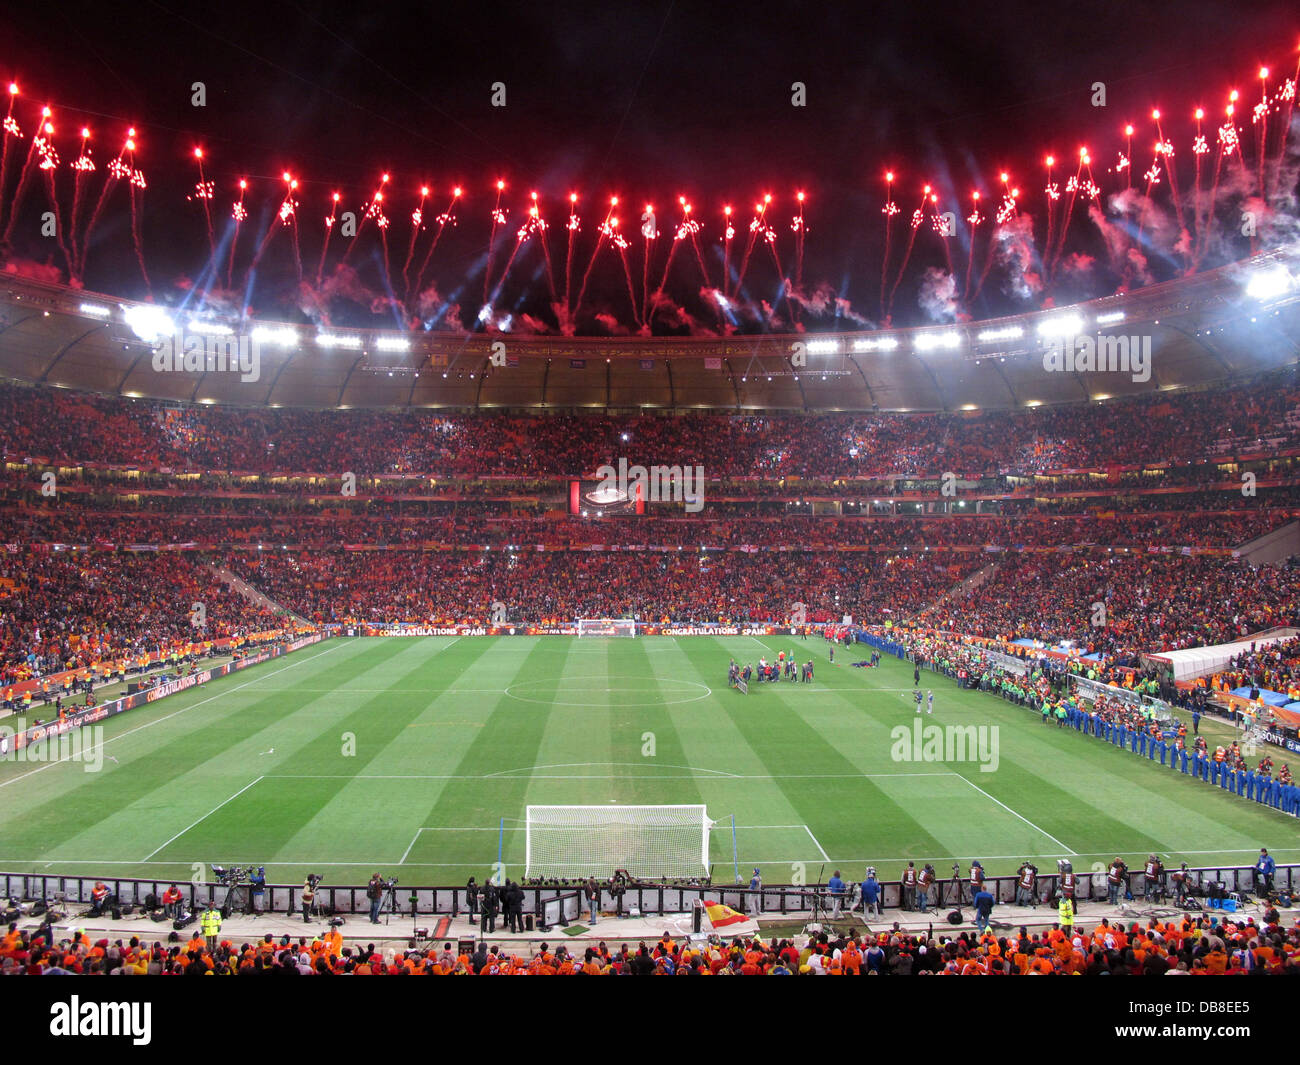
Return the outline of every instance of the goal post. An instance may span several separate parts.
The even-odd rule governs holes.
[[[597,806],[527,806],[526,811],[526,877],[594,877],[605,880],[620,868],[637,878],[679,878],[707,876],[709,870],[710,832],[713,824],[704,805],[611,805]]]
[[[602,618],[598,619],[577,619],[577,633],[579,637],[635,637],[637,622],[632,619],[619,619]]]

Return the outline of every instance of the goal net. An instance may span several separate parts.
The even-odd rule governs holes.
[[[636,637],[636,622],[631,619],[578,619],[578,637]]]
[[[528,806],[526,812],[526,876],[609,878],[618,868],[643,878],[703,876],[708,873],[710,820],[704,805],[618,806]]]

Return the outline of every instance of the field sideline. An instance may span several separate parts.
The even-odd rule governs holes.
[[[887,657],[879,670],[852,669],[844,647],[829,665],[825,640],[780,638],[779,646],[816,662],[815,684],[752,685],[747,697],[726,688],[727,660],[752,661],[779,648],[776,637],[650,637],[614,640],[553,637],[334,639],[114,718],[104,728],[103,771],[88,774],[80,763],[0,762],[0,870],[191,879],[205,863],[266,865],[270,882],[297,883],[311,869],[331,884],[361,884],[377,869],[410,885],[456,884],[491,873],[504,816],[506,876],[522,877],[526,804],[703,803],[721,824],[713,839],[714,878],[733,879],[730,816],[735,815],[741,875],[760,865],[766,883],[787,882],[799,861],[812,881],[836,868],[858,880],[868,862],[895,879],[908,860],[931,861],[945,879],[951,862],[979,857],[991,873],[1010,873],[1025,856],[1052,872],[1058,857],[1070,857],[1079,872],[1124,853],[1132,865],[1154,849],[1174,865],[1250,864],[1263,845],[1281,862],[1300,860],[1300,826],[1292,819],[1088,738],[1041,724],[1035,714],[928,673],[921,684],[935,692],[935,713],[925,724],[998,726],[998,765],[892,760],[890,729],[913,724],[911,666]]]

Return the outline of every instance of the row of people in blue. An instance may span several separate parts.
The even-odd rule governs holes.
[[[1118,746],[1178,771],[1195,776],[1232,793],[1295,816],[1300,816],[1300,787],[1290,780],[1289,766],[1283,765],[1284,773],[1275,779],[1270,773],[1246,767],[1238,758],[1235,769],[1226,756],[1217,757],[1203,748],[1188,750],[1180,737],[1171,742],[1166,733],[1151,735],[1144,729],[1133,729],[1124,724],[1106,721],[1097,712],[1089,712],[1071,704],[1066,704],[1067,724],[1079,731]]]

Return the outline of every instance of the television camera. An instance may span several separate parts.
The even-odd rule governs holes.
[[[215,864],[211,866],[214,878],[220,886],[226,889],[225,897],[220,907],[223,918],[227,918],[233,913],[244,913],[250,909],[249,886],[254,866],[236,866],[226,867]]]
[[[250,882],[253,867],[234,866],[228,867],[212,864],[211,868],[215,880],[222,886],[234,886]]]

